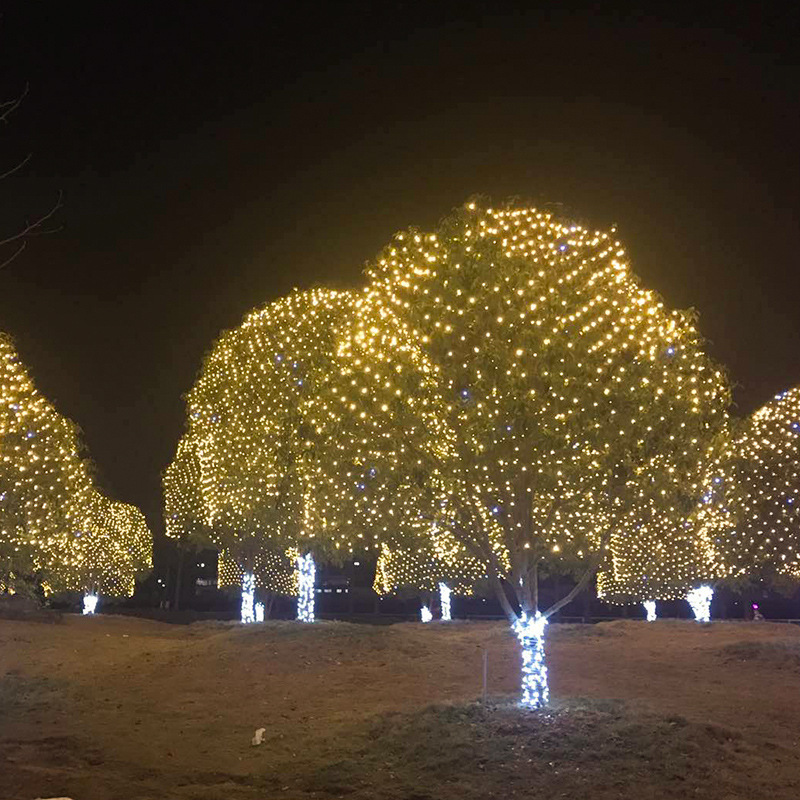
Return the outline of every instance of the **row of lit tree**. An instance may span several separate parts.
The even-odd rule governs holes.
[[[242,580],[277,592],[296,591],[299,558],[313,553],[341,559],[370,548],[380,555],[375,588],[383,594],[405,585],[469,592],[479,580],[489,582],[526,648],[525,698],[535,706],[547,693],[540,638],[547,618],[581,592],[598,570],[599,594],[622,603],[684,597],[705,582],[768,568],[792,577],[798,574],[794,509],[795,402],[791,394],[745,424],[730,419],[730,389],[724,371],[708,357],[691,313],[670,310],[633,275],[615,231],[593,231],[533,208],[486,208],[471,202],[444,219],[434,233],[412,229],[398,234],[366,269],[366,286],[355,292],[297,291],[254,312],[215,344],[188,398],[188,428],[164,480],[168,534],[217,547],[222,553],[221,581]],[[542,571],[572,574],[576,586],[548,609],[539,609],[538,584]]]
[[[132,506],[108,499],[96,489],[88,461],[80,455],[77,429],[36,390],[10,339],[0,333],[0,592],[14,592],[35,577],[47,594],[68,591],[83,592],[90,596],[85,607],[93,609],[97,593],[126,596],[133,592],[135,575],[151,567],[152,537],[141,512]]]

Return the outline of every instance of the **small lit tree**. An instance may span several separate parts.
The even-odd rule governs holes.
[[[248,315],[241,326],[221,337],[206,360],[200,376],[188,398],[189,421],[187,434],[196,454],[200,498],[207,527],[216,546],[225,553],[225,563],[234,563],[249,587],[258,579],[266,587],[280,592],[286,585],[285,557],[291,557],[302,579],[307,555],[324,552],[334,556],[348,537],[343,533],[338,539],[325,531],[326,508],[320,506],[315,480],[316,429],[307,416],[313,400],[331,376],[339,325],[349,310],[349,294],[318,289],[307,292],[295,292]],[[293,585],[307,590],[307,580],[296,580]],[[300,606],[313,605],[313,595],[304,599]]]
[[[800,388],[796,387],[780,394],[737,425],[731,435],[723,441],[706,473],[706,481],[697,516],[702,532],[713,548],[717,574],[730,586],[746,594],[765,584],[784,591],[795,589],[800,578],[800,410]]]
[[[501,605],[512,622],[523,647],[523,700],[533,707],[545,702],[548,694],[542,639],[546,619],[580,593],[599,567],[614,536],[636,537],[639,531],[629,523],[684,489],[684,480],[724,421],[730,393],[723,373],[703,353],[701,340],[690,313],[667,310],[656,295],[640,287],[613,232],[594,232],[543,211],[514,207],[487,210],[472,202],[445,219],[433,234],[412,229],[398,235],[366,270],[371,283],[339,352],[349,363],[343,375],[341,409],[349,409],[352,428],[372,427],[373,437],[344,435],[344,443],[360,442],[378,470],[396,476],[415,474],[445,500],[423,512],[448,530],[463,552],[483,563]],[[543,566],[577,572],[575,588],[544,611],[538,605],[538,573]]]
[[[35,574],[41,579],[46,591],[98,589],[108,594],[130,594],[133,590],[134,576],[150,566],[152,540],[141,512],[133,507],[107,500],[95,490],[89,463],[79,455],[78,435],[75,426],[59,414],[36,390],[8,338],[0,335],[0,533],[0,542],[5,584],[12,585],[11,575]]]

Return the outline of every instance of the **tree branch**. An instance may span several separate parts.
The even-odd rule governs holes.
[[[597,551],[583,575],[576,585],[565,597],[551,605],[543,614],[544,618],[548,618],[573,600],[586,586],[601,564],[605,556],[605,546],[611,535],[612,531],[610,528],[601,540],[600,545]]]

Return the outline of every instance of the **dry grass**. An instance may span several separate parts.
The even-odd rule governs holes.
[[[60,796],[84,800],[169,799],[196,800],[256,800],[346,797],[397,800],[505,798],[677,798],[794,800],[800,793],[800,674],[769,656],[800,651],[800,631],[776,625],[615,622],[593,627],[551,626],[548,647],[555,703],[547,711],[529,712],[514,705],[519,663],[514,639],[503,624],[360,626],[335,622],[306,626],[282,622],[246,627],[206,622],[183,628],[122,617],[66,618],[64,626],[0,621],[0,800]],[[489,652],[491,704],[478,704],[483,651]],[[251,748],[250,740],[256,727],[267,727],[265,744]]]

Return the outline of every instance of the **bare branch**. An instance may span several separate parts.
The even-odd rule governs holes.
[[[31,160],[32,154],[28,153],[17,165],[11,168],[4,173],[0,175],[0,180],[4,179],[12,175],[21,169]]]
[[[16,233],[4,239],[0,240],[0,247],[16,242],[22,242],[14,253],[0,264],[0,269],[5,267],[20,255],[25,248],[27,243],[25,240],[33,236],[44,235],[54,233],[58,228],[49,229],[45,228],[45,223],[53,217],[63,206],[63,192],[59,191],[57,199],[55,203],[47,213],[32,221],[26,221],[25,225]]]
[[[7,122],[7,118],[19,107],[27,95],[29,90],[29,84],[26,83],[22,93],[15,99],[1,102],[0,103],[0,123]]]

